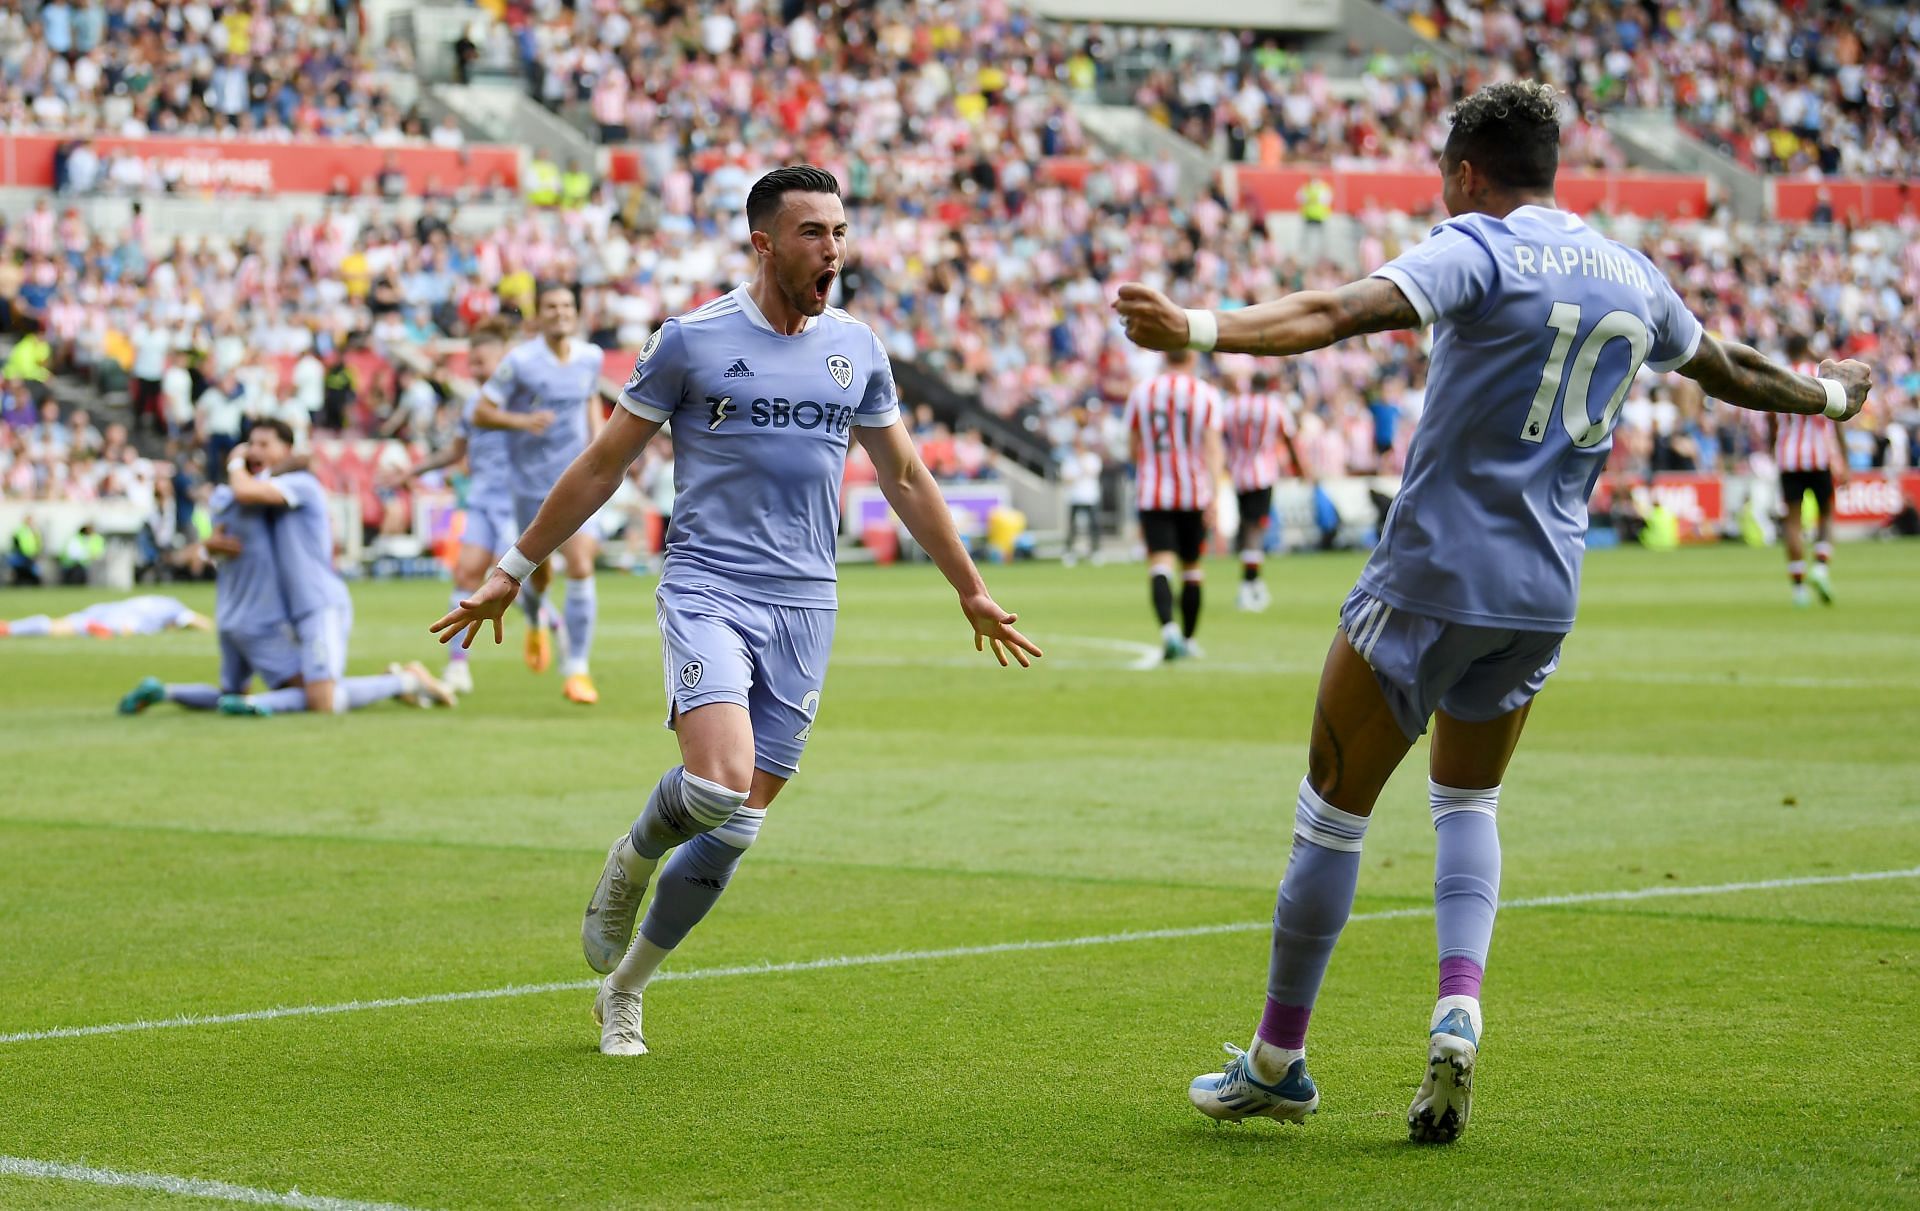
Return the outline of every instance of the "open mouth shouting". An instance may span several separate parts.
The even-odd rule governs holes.
[[[812,283],[813,291],[812,302],[816,310],[821,310],[826,306],[832,285],[837,275],[837,268],[828,268],[817,275]]]

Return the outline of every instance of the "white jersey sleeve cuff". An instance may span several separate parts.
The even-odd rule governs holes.
[[[619,397],[619,403],[628,411],[642,418],[664,424],[672,420],[670,412],[639,401],[623,391]]]
[[[1391,282],[1398,287],[1415,309],[1423,327],[1431,325],[1437,317],[1437,313],[1423,290],[1405,273],[1397,267],[1389,265],[1375,270],[1370,276]]]
[[[855,413],[854,423],[858,426],[863,427],[885,428],[892,426],[900,420],[900,412],[897,406],[888,408],[884,413]]]
[[[1704,327],[1696,320],[1693,325],[1691,335],[1684,348],[1684,352],[1673,358],[1660,361],[1650,361],[1644,364],[1647,369],[1662,373],[1674,371],[1694,358],[1703,337]]]

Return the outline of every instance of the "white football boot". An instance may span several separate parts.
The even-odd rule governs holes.
[[[634,851],[629,834],[623,834],[609,850],[606,863],[584,914],[581,937],[585,957],[591,969],[603,975],[613,971],[626,951],[633,935],[637,913],[658,859],[644,859]]]
[[[612,1056],[640,1056],[648,1053],[642,1030],[642,993],[612,990],[603,979],[596,995],[593,1007],[593,1018],[602,1028],[600,1052]]]

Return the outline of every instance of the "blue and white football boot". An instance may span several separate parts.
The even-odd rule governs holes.
[[[1307,1072],[1304,1056],[1294,1060],[1279,1083],[1265,1084],[1254,1074],[1248,1053],[1228,1042],[1224,1048],[1232,1057],[1222,1072],[1204,1074],[1194,1079],[1189,1088],[1190,1100],[1202,1113],[1220,1121],[1239,1122],[1251,1117],[1266,1117],[1285,1122],[1303,1123],[1318,1107],[1320,1094]],[[1263,1046],[1256,1040],[1255,1047]]]
[[[1451,1143],[1467,1128],[1470,1112],[1473,1077],[1482,1025],[1478,999],[1464,996],[1442,997],[1434,1011],[1430,1028],[1427,1073],[1410,1108],[1408,1118],[1410,1137],[1416,1143]]]

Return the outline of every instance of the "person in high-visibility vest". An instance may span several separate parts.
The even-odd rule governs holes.
[[[1319,250],[1326,247],[1326,224],[1333,211],[1333,187],[1323,178],[1315,176],[1302,187],[1298,195],[1300,214],[1304,224],[1302,244],[1303,252],[1310,243]]]
[[[526,199],[530,205],[550,207],[558,205],[561,197],[562,182],[559,168],[551,160],[537,154],[528,164],[526,180]]]
[[[570,162],[568,170],[561,176],[560,197],[560,205],[567,209],[578,209],[590,200],[594,187],[594,179],[592,174],[581,168],[578,161]]]
[[[38,562],[42,547],[42,540],[31,516],[24,517],[13,530],[8,555],[8,564],[12,572],[13,583],[17,586],[39,586],[42,582]]]

